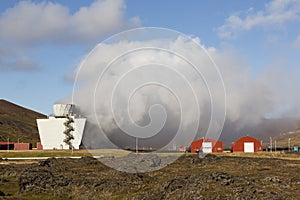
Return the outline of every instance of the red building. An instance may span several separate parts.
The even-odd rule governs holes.
[[[261,142],[259,141],[255,138],[248,136],[244,137],[243,137],[234,142],[231,148],[231,151],[234,152],[259,152],[263,150]]]
[[[43,146],[42,146],[41,142],[37,142],[36,146],[37,148],[37,150],[43,150]]]
[[[14,146],[14,150],[31,150],[32,149],[32,145],[29,143],[15,143]]]
[[[205,153],[218,152],[223,152],[223,143],[221,141],[217,140],[215,140],[207,138],[202,138],[204,139],[197,140],[192,142],[190,146],[191,153],[192,152],[201,152]]]
[[[13,150],[14,148],[14,142],[0,142],[0,150]]]

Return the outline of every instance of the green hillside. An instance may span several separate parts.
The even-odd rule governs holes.
[[[40,141],[37,127],[36,122],[36,118],[46,118],[46,116],[44,115],[9,102],[5,100],[0,100],[0,141],[7,141],[9,137],[9,141],[14,142],[20,141],[21,142],[27,142],[32,143],[35,148],[36,142]]]

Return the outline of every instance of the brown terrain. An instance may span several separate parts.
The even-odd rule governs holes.
[[[44,115],[9,102],[5,100],[0,100],[0,142],[5,142],[9,139],[10,142],[17,142],[21,142],[32,143],[33,147],[40,140],[36,123],[36,118],[46,118],[46,116]]]
[[[128,173],[115,170],[104,165],[96,159],[89,157],[83,157],[79,159],[63,158],[59,159],[51,158],[43,161],[27,162],[22,161],[18,164],[11,164],[7,160],[0,161],[0,196],[4,199],[106,199],[218,199],[266,199],[279,200],[300,199],[300,162],[299,155],[285,155],[290,159],[260,157],[246,156],[226,156],[226,154],[210,155],[200,159],[196,154],[188,154],[184,155],[175,162],[157,171],[142,173]],[[127,158],[129,168],[135,169],[138,165],[145,167],[155,168],[164,165],[165,158],[154,155],[129,154]],[[101,158],[115,160],[121,158]]]

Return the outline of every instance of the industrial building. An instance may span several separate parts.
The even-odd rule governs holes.
[[[245,153],[258,152],[263,151],[262,145],[261,142],[256,139],[256,138],[248,136],[245,136],[235,141],[232,146],[231,149],[232,152],[247,152]]]
[[[0,150],[14,150],[14,142],[0,142]]]
[[[0,142],[0,150],[31,150],[32,148],[32,144],[28,143],[23,143],[7,142]]]
[[[75,105],[71,104],[53,104],[53,115],[48,116],[48,119],[37,119],[38,130],[41,142],[42,149],[79,149],[82,140],[86,119],[81,117],[75,113]]]
[[[15,143],[14,146],[14,150],[32,150],[32,144],[28,143]]]
[[[202,139],[194,141],[191,143],[190,150],[192,152],[201,152],[206,153],[219,152],[223,152],[223,144],[222,142],[218,140],[214,140],[209,138],[202,138]]]

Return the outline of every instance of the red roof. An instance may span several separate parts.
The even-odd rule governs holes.
[[[203,138],[199,140],[197,140],[192,142],[190,146],[191,150],[191,152],[196,152],[202,150],[202,143],[205,142],[211,142],[212,144],[212,152],[223,152],[223,144],[220,140],[216,140],[208,138]]]
[[[254,146],[254,152],[262,151],[263,149],[261,142],[255,138],[250,136],[247,136],[240,138],[233,143],[231,149],[232,152],[244,152],[244,143],[247,142],[253,142]]]
[[[16,144],[13,142],[0,142],[0,145],[5,145],[12,144]]]

